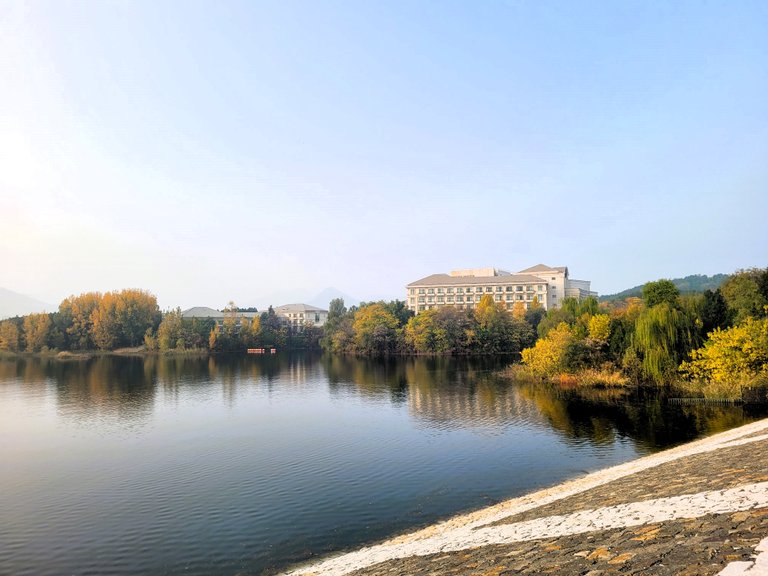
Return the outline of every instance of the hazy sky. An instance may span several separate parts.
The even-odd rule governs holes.
[[[491,1],[156,1],[0,1],[0,286],[56,304],[70,294],[135,287],[153,291],[162,307],[263,303],[335,287],[360,299],[405,298],[404,285],[430,273],[490,265],[514,271],[539,263],[568,266],[573,277],[592,281],[593,290],[608,294],[650,280],[768,265],[768,1]]]

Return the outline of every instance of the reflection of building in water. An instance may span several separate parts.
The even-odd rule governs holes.
[[[440,386],[421,385],[415,381],[410,383],[408,393],[409,410],[413,416],[421,420],[440,424],[444,427],[471,428],[476,427],[501,427],[514,423],[544,424],[545,422],[535,402],[524,397],[516,386],[499,386],[490,381],[467,385],[448,384]]]
[[[315,381],[321,377],[321,365],[315,360],[308,360],[302,357],[290,358],[290,360],[280,373],[280,378],[281,382],[296,385],[303,385]]]

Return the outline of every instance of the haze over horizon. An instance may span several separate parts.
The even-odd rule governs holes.
[[[768,34],[768,4],[757,0],[726,3],[398,2],[353,4],[335,1],[301,2],[23,2],[10,0],[0,5],[0,116],[0,206],[3,216],[0,286],[53,304],[80,292],[143,288],[157,295],[160,307],[255,305],[256,299],[286,292],[315,294],[330,286],[364,300],[404,298],[406,283],[436,272],[490,266],[516,271],[541,263],[565,267],[600,293],[614,293],[656,278],[723,273],[768,264]]]

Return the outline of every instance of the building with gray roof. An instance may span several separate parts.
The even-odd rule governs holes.
[[[513,274],[496,268],[484,268],[455,270],[447,274],[434,274],[408,284],[406,288],[406,301],[409,309],[416,313],[436,307],[451,306],[462,308],[473,308],[485,294],[491,295],[496,302],[505,304],[510,310],[517,304],[527,309],[537,303],[547,309],[559,307],[565,297],[581,299],[597,294],[590,290],[590,282],[571,279],[567,267],[550,267],[542,263]]]

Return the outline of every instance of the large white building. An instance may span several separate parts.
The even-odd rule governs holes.
[[[448,274],[434,274],[408,284],[406,300],[409,309],[416,313],[436,307],[451,306],[462,308],[473,308],[486,293],[492,295],[495,301],[503,303],[511,310],[516,303],[520,303],[526,308],[530,308],[535,299],[546,309],[557,308],[566,297],[581,299],[598,294],[591,291],[589,281],[570,279],[567,267],[551,267],[540,264],[513,274],[506,271],[493,268],[455,270]]]

